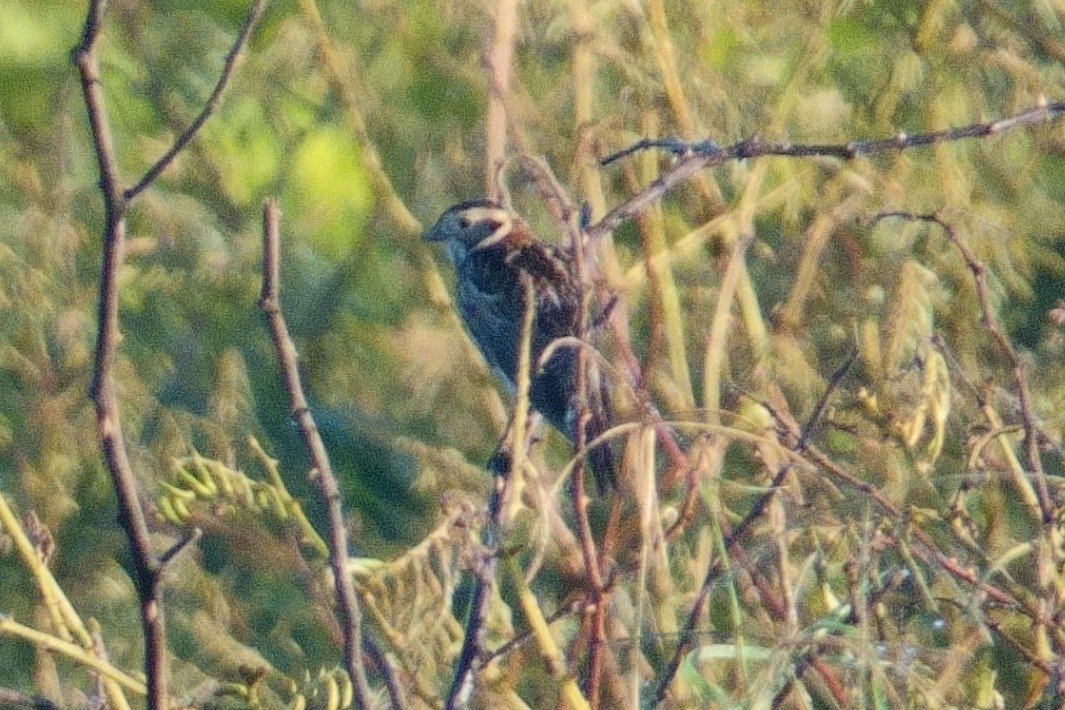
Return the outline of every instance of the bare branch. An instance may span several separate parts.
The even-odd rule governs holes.
[[[193,544],[199,541],[204,532],[199,528],[194,528],[170,548],[160,555],[159,560],[160,564],[164,566],[170,563],[171,560]]]
[[[279,300],[280,264],[279,208],[274,200],[267,200],[263,209],[263,282],[258,304],[265,315],[280,366],[283,383],[288,396],[290,412],[299,430],[312,467],[311,478],[326,506],[330,564],[336,587],[337,601],[341,616],[345,669],[353,683],[355,707],[369,707],[370,691],[361,657],[362,642],[361,612],[348,566],[349,549],[339,486],[304,393],[298,366],[298,356],[282,313]]]
[[[802,451],[825,411],[831,396],[836,390],[844,378],[850,371],[859,356],[859,350],[855,346],[845,360],[832,374],[824,391],[815,404],[805,426],[802,430],[795,445],[795,451]]]
[[[97,431],[106,465],[118,498],[119,520],[129,542],[133,559],[133,576],[139,599],[141,622],[145,643],[145,674],[147,678],[149,707],[161,710],[168,706],[168,675],[164,616],[159,596],[159,585],[166,563],[192,539],[181,542],[161,558],[153,551],[148,527],[136,480],[126,449],[113,373],[119,337],[118,317],[119,311],[118,275],[124,260],[125,234],[124,215],[130,201],[146,187],[169,164],[216,108],[236,60],[265,4],[265,0],[255,0],[240,34],[231,49],[218,84],[200,115],[134,187],[122,191],[116,153],[100,79],[100,65],[96,50],[106,6],[105,0],[90,0],[81,38],[72,55],[78,70],[100,176],[100,187],[104,206],[103,245],[94,369],[90,392],[95,406]]]
[[[74,61],[79,71],[91,132],[100,174],[100,183],[108,218],[114,210],[121,210],[117,166],[114,147],[100,80],[100,70],[98,58],[95,52],[97,40],[101,30],[102,15],[106,4],[105,0],[90,0],[81,40],[73,54]]]
[[[899,151],[941,143],[993,135],[1021,126],[1030,125],[1054,118],[1065,112],[1065,102],[1041,103],[1031,109],[993,121],[972,124],[962,127],[911,135],[901,133],[889,138],[850,142],[843,144],[800,144],[763,142],[757,135],[726,147],[719,147],[712,141],[689,142],[674,138],[643,139],[628,147],[607,156],[600,161],[602,165],[607,165],[640,151],[651,149],[664,150],[680,158],[675,165],[646,188],[615,208],[587,230],[591,238],[598,238],[640,213],[675,187],[704,169],[732,160],[741,160],[766,156],[793,157],[834,157],[846,160],[895,150]]]
[[[464,637],[444,706],[448,710],[466,705],[471,694],[476,673],[483,665],[484,638],[490,592],[498,564],[499,540],[508,497],[521,486],[510,486],[523,475],[527,447],[531,358],[531,341],[535,310],[535,300],[532,295],[532,281],[525,277],[522,286],[525,291],[525,307],[520,333],[520,347],[516,377],[517,391],[511,420],[486,468],[493,476],[493,488],[487,506],[487,518],[482,532],[483,556],[474,566],[475,585],[464,631]]]
[[[679,634],[678,643],[664,671],[658,680],[651,701],[652,705],[659,705],[666,699],[669,687],[676,675],[685,656],[695,643],[696,631],[711,590],[726,568],[722,557],[717,557],[708,568],[691,609]],[[790,466],[781,466],[767,487],[769,491],[761,496],[740,523],[727,534],[723,546],[727,553],[767,508],[779,486],[790,470]]]
[[[118,274],[122,265],[125,237],[124,215],[126,202],[120,191],[116,156],[102,91],[98,56],[96,50],[105,3],[101,0],[92,0],[89,5],[81,42],[74,52],[100,174],[100,186],[104,204],[103,251],[98,308],[97,338],[91,395],[95,406],[97,431],[105,461],[118,499],[119,521],[131,546],[133,575],[139,599],[141,624],[145,641],[145,673],[147,678],[149,707],[161,710],[168,706],[165,624],[162,606],[158,597],[158,585],[163,567],[152,548],[149,532],[135,477],[126,450],[113,374],[118,338]]]
[[[591,389],[600,386],[597,378],[590,377],[589,365],[592,361],[586,348],[578,347],[576,353],[577,362],[574,389],[576,401],[571,404],[575,410],[572,438],[576,462],[570,481],[570,495],[585,571],[590,589],[590,603],[582,609],[582,630],[586,630],[587,644],[586,678],[583,687],[584,694],[592,707],[599,707],[605,643],[605,611],[606,599],[599,556],[588,515],[588,501],[584,487],[584,456],[580,455],[586,445],[586,428],[594,415],[591,409],[592,398],[602,397]],[[589,332],[591,293],[584,285],[591,282],[585,251],[587,244],[578,231],[579,238],[574,240],[572,252],[574,256],[573,270],[576,284],[580,292],[579,338],[585,338]],[[611,505],[614,511],[620,510],[621,502],[618,495],[611,496]],[[614,485],[618,485],[619,471],[612,472],[615,480]],[[596,476],[604,476],[605,472],[596,472]],[[568,223],[573,226],[574,220],[569,218]],[[617,515],[612,515],[610,520],[616,520]]]
[[[1041,104],[1016,114],[992,121],[972,124],[966,126],[910,135],[902,132],[888,138],[849,142],[845,144],[814,144],[768,143],[755,136],[721,149],[711,139],[693,143],[674,138],[642,139],[631,146],[604,157],[599,163],[604,166],[640,151],[651,149],[663,149],[678,156],[697,154],[708,156],[721,156],[725,159],[745,159],[764,156],[803,157],[835,157],[847,159],[895,150],[903,150],[940,143],[992,135],[1023,125],[1029,125],[1053,118],[1065,111],[1065,102]]]

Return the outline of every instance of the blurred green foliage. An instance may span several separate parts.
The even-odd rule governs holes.
[[[769,158],[721,166],[679,189],[646,218],[623,226],[604,248],[603,273],[624,301],[647,387],[668,418],[706,422],[706,409],[738,428],[770,433],[731,414],[760,410],[736,392],[784,403],[799,423],[809,418],[833,371],[855,346],[861,355],[818,428],[817,443],[913,518],[889,520],[863,496],[804,472],[783,530],[761,529],[745,542],[749,558],[795,583],[794,619],[770,619],[729,574],[712,591],[708,624],[730,651],[737,635],[755,651],[742,671],[722,661],[714,642],[684,660],[680,703],[756,702],[791,677],[779,638],[805,650],[818,628],[830,631],[868,706],[989,707],[997,692],[1011,708],[1040,695],[1040,676],[1013,645],[973,640],[987,629],[971,588],[936,568],[917,574],[903,553],[876,545],[912,523],[988,580],[1001,573],[1043,601],[1062,595],[1060,540],[1038,561],[1007,557],[1038,537],[980,408],[985,401],[1011,427],[1021,422],[1013,373],[982,324],[970,272],[939,228],[870,217],[883,210],[939,211],[986,267],[992,308],[1026,364],[1051,482],[1064,475],[1065,330],[1047,315],[1065,299],[1065,126],[1060,118],[984,139],[853,160]],[[440,696],[459,634],[448,603],[467,558],[438,541],[432,554],[410,548],[448,518],[452,488],[482,502],[489,481],[476,471],[491,450],[506,412],[497,391],[438,295],[435,256],[390,199],[424,222],[455,201],[484,193],[486,62],[495,3],[482,0],[323,2],[317,6],[366,134],[362,137],[302,4],[270,4],[218,108],[197,137],[130,210],[127,261],[121,276],[122,339],[116,377],[133,463],[147,501],[192,450],[261,478],[263,464],[244,442],[257,437],[316,526],[321,516],[256,302],[259,287],[261,202],[274,195],[283,209],[282,299],[315,415],[340,476],[358,555],[399,560],[373,581],[378,603],[395,602],[367,625],[376,634],[389,622],[430,648],[410,672],[412,704]],[[638,4],[569,1],[521,4],[509,107],[514,141],[545,157],[576,202],[589,202],[594,220],[670,167],[670,157],[641,155],[602,170],[592,160],[647,135],[835,143],[967,125],[1063,98],[1065,9],[1060,4],[986,0],[837,3],[677,0],[666,7],[671,55]],[[34,511],[55,538],[52,569],[80,613],[96,619],[115,666],[136,671],[141,656],[133,589],[86,392],[92,374],[101,213],[95,159],[70,51],[79,40],[84,2],[7,0],[0,7],[0,492],[18,512]],[[239,665],[268,665],[293,679],[338,662],[338,636],[329,615],[329,584],[286,526],[243,509],[203,506],[193,518],[206,537],[180,557],[166,583],[176,694],[188,696],[208,678],[237,681]],[[207,100],[246,8],[245,2],[113,2],[104,18],[102,81],[124,181],[131,183],[169,146]],[[714,548],[711,511],[741,517],[767,483],[769,448],[733,445],[702,486],[697,521],[672,540],[650,621],[638,614],[643,591],[620,584],[618,620],[643,646],[613,639],[625,664],[642,655],[659,672]],[[725,266],[737,237],[753,237],[723,368],[732,393],[716,399],[705,353]],[[51,675],[44,653],[0,634],[0,685],[73,695],[85,679],[65,666]],[[0,554],[0,612],[32,625],[49,624],[26,571],[13,554]],[[893,616],[865,639],[828,601],[855,589],[876,589]],[[558,701],[541,668],[505,662],[488,694],[516,691],[542,707]],[[1060,659],[1062,630],[1050,629],[1048,647],[1020,614],[994,620],[1039,659]],[[545,235],[552,225],[535,190],[508,165],[515,203]],[[575,584],[551,556],[536,593],[559,608]],[[895,677],[862,654],[882,641],[898,653]],[[161,550],[179,538],[183,527],[153,515]],[[663,276],[648,268],[654,236],[668,253]],[[674,300],[683,314],[678,343],[663,324]],[[676,514],[683,492],[663,490],[662,515]],[[566,450],[551,438],[543,466],[556,469]],[[500,612],[492,640],[522,625]],[[592,56],[592,74],[574,73],[577,52]],[[960,517],[971,527],[968,548],[952,532]],[[858,558],[865,576],[849,588],[844,580]],[[574,117],[583,91],[591,93],[590,116]],[[938,356],[950,381],[928,381]],[[1037,577],[1047,559],[1058,565],[1058,578]],[[373,168],[375,158],[396,192],[387,193]],[[581,17],[592,22],[588,37],[573,29]],[[44,688],[41,677],[62,678],[63,688]],[[832,693],[809,681],[820,703]],[[939,335],[950,358],[928,344]],[[427,577],[441,586],[421,597]],[[537,658],[531,643],[514,656]],[[675,72],[683,95],[667,88]]]

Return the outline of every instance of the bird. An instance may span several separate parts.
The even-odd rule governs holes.
[[[495,375],[513,397],[516,392],[522,328],[528,293],[533,295],[534,311],[530,342],[531,368],[528,398],[531,406],[572,443],[577,439],[577,419],[582,407],[582,395],[578,391],[578,351],[573,345],[558,346],[544,363],[539,363],[544,352],[556,339],[582,336],[582,292],[569,250],[540,241],[516,215],[490,199],[473,199],[449,207],[423,236],[426,241],[442,243],[455,273],[455,306],[466,330]],[[582,359],[586,365],[583,407],[587,414],[583,440],[588,443],[609,429],[609,390],[595,355],[589,354]],[[608,444],[602,442],[586,453],[600,496],[615,482],[614,458]]]

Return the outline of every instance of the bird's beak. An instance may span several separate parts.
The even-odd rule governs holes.
[[[444,241],[447,237],[441,226],[439,221],[422,234],[422,240],[433,242]]]

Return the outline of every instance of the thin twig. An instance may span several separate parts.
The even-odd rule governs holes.
[[[742,238],[734,241],[725,272],[722,278],[715,306],[714,313],[704,346],[703,379],[703,405],[706,422],[713,424],[719,423],[719,409],[721,405],[721,388],[722,370],[726,361],[728,339],[734,330],[731,314],[736,295],[742,276],[746,269],[746,251],[754,239],[754,234],[749,234]]]
[[[667,689],[678,670],[685,654],[694,642],[696,627],[702,615],[703,608],[715,580],[721,574],[723,563],[719,558],[708,570],[684,626],[681,630],[678,643],[664,673],[659,680],[653,699],[656,705],[665,699]],[[787,463],[780,465],[765,492],[755,503],[740,523],[726,533],[723,547],[727,552],[743,537],[749,527],[765,512],[787,474],[791,471],[793,464]],[[832,375],[826,388],[802,430],[786,432],[795,450],[800,452],[804,450],[810,434],[819,420],[829,398],[858,357],[855,349]]]
[[[494,650],[486,653],[485,660],[487,662],[506,655],[519,646],[530,640],[533,634],[531,630],[527,629],[518,633]],[[549,625],[567,616],[577,614],[580,610],[580,606],[584,603],[582,599],[561,607],[552,614],[545,617],[545,621]]]
[[[573,473],[570,479],[570,493],[585,570],[591,590],[591,604],[581,611],[586,623],[581,626],[589,631],[586,678],[583,689],[585,696],[592,707],[598,707],[605,645],[605,597],[598,553],[588,517],[588,501],[584,486],[585,459],[580,455],[586,444],[586,426],[593,415],[589,407],[592,395],[590,388],[601,386],[589,376],[588,366],[592,360],[583,346],[576,350],[576,374],[573,396],[576,400],[569,405],[576,408],[572,435],[574,452],[577,457]],[[580,296],[579,329],[577,334],[580,339],[586,338],[591,294],[586,289],[585,243],[576,239],[573,247],[575,280]],[[596,471],[596,476],[613,475],[617,480],[617,473]],[[616,494],[610,502],[615,506],[620,503]]]
[[[709,567],[684,625],[679,633],[678,643],[651,697],[651,704],[656,706],[662,703],[666,698],[669,686],[679,670],[685,655],[695,642],[697,625],[702,617],[703,610],[714,583],[722,573],[723,567],[722,558],[718,557]],[[790,465],[780,467],[768,486],[769,491],[758,500],[741,522],[726,534],[723,547],[727,552],[743,536],[751,525],[765,510],[772,499],[774,493],[790,470]]]
[[[484,553],[481,559],[475,562],[473,571],[475,582],[464,629],[463,642],[444,704],[446,710],[465,706],[473,689],[473,681],[476,673],[483,662],[481,658],[491,586],[495,576],[498,557],[498,535],[501,522],[507,477],[501,472],[493,472],[493,488],[487,504],[487,517],[482,537]]]
[[[400,682],[395,665],[394,659],[384,653],[376,643],[365,643],[364,647],[368,656],[381,675],[390,698],[393,708],[402,708],[407,706],[404,695],[404,689]]]
[[[299,372],[297,353],[281,311],[279,299],[280,271],[280,238],[279,233],[280,211],[274,200],[266,200],[263,211],[263,282],[258,304],[265,315],[277,355],[292,417],[299,430],[312,467],[312,480],[326,506],[330,566],[333,573],[342,627],[345,668],[353,684],[355,707],[368,707],[371,695],[361,656],[362,642],[361,613],[348,566],[349,549],[339,486],[304,393]]]
[[[985,266],[979,262],[970,248],[958,235],[951,224],[944,220],[938,213],[922,214],[894,211],[881,213],[875,219],[890,217],[926,222],[937,225],[960,254],[972,276],[981,323],[1009,364],[1017,390],[1019,410],[1024,432],[1024,448],[1027,467],[1036,492],[1042,524],[1046,530],[1054,524],[1055,511],[1050,496],[1039,450],[1039,431],[1023,362],[995,318],[987,283]]]
[[[189,547],[199,541],[204,531],[197,527],[191,530],[172,546],[158,557],[160,565],[165,566],[175,557]]]
[[[608,233],[624,222],[640,214],[660,199],[668,192],[706,168],[723,163],[730,158],[724,153],[705,154],[693,152],[683,157],[668,171],[656,179],[645,189],[609,211],[606,215],[586,230],[588,236],[593,242]]]
[[[845,360],[831,375],[824,391],[816,403],[795,445],[795,450],[801,452],[805,446],[826,408],[830,397],[856,362],[860,351],[855,346]]]
[[[990,630],[994,632],[997,638],[1003,641],[1016,653],[1025,659],[1027,663],[1040,671],[1050,679],[1061,674],[1062,669],[1056,665],[1036,656],[1031,649],[1030,643],[1023,643],[1014,638],[1010,631],[1001,623],[993,619],[986,618],[982,621]]]
[[[266,0],[254,0],[250,6],[236,38],[230,48],[215,86],[200,112],[184,131],[177,137],[171,146],[144,174],[138,182],[124,191],[123,196],[127,202],[133,199],[151,184],[165,170],[192,139],[206,121],[220,107],[222,94],[225,90],[242,51],[265,9]]]

